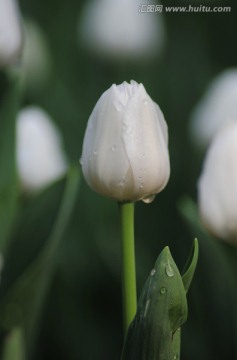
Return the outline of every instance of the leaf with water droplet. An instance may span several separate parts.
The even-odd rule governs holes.
[[[165,268],[166,275],[169,277],[173,277],[174,275],[174,271],[171,264],[169,263],[168,263]]]
[[[187,305],[186,294],[180,273],[172,257],[168,247],[166,247],[161,253],[157,260],[155,265],[150,274],[143,289],[139,300],[137,312],[134,319],[129,328],[122,356],[122,360],[162,360],[173,359],[175,354],[179,354],[180,334],[180,328],[187,318]]]
[[[153,276],[156,274],[156,270],[154,269],[152,269],[150,275]]]
[[[166,292],[167,291],[165,287],[161,287],[160,292],[160,294],[164,295]]]

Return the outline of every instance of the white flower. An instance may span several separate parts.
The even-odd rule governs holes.
[[[223,72],[212,81],[203,97],[195,108],[192,114],[190,128],[191,135],[195,143],[201,147],[206,147],[221,127],[226,125],[230,121],[237,119],[237,69],[230,69]]]
[[[65,172],[67,165],[65,156],[62,149],[62,139],[57,128],[53,123],[48,114],[40,108],[32,106],[29,106],[20,111],[17,120],[17,164],[19,177],[24,189],[29,192],[38,190],[47,185],[59,177]]]
[[[23,42],[22,32],[17,4],[14,0],[0,0],[0,67],[13,64],[15,62],[19,59]]]
[[[218,133],[211,144],[204,163],[203,170],[198,183],[198,199],[200,215],[205,226],[216,236],[228,241],[233,241],[237,242],[237,122],[229,125]]]
[[[163,48],[165,40],[165,29],[162,14],[157,12],[155,13],[147,13],[139,12],[139,8],[141,4],[140,0],[93,0],[87,3],[79,23],[79,36],[87,48],[101,56],[106,57],[120,59],[133,59],[137,60],[141,58],[147,58],[161,52]],[[141,2],[145,6],[151,3],[147,0]]]
[[[81,163],[84,176],[89,185],[100,194],[113,198],[119,201],[134,201],[142,199],[148,202],[153,200],[155,194],[161,191],[168,182],[170,170],[168,147],[168,135],[167,126],[162,113],[157,104],[150,98],[142,84],[131,81],[131,85],[125,82],[119,86],[113,85],[99,99],[89,119],[84,139]]]
[[[36,91],[43,88],[43,87],[49,78],[51,67],[51,62],[50,53],[46,38],[38,24],[28,19],[24,23],[24,29],[25,39],[22,54],[22,58],[21,67],[18,69],[23,80],[24,85],[29,92]]]

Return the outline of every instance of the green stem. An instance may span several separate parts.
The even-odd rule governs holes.
[[[122,283],[123,305],[124,334],[126,335],[129,326],[135,315],[136,311],[137,304],[136,283],[135,257],[134,234],[134,203],[119,203],[120,209],[121,218],[122,240]]]

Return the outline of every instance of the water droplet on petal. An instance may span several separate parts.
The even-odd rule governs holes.
[[[147,197],[142,199],[143,202],[146,203],[150,203],[154,200],[156,195],[154,194],[155,195],[151,195]]]
[[[168,263],[165,268],[166,275],[169,277],[173,277],[174,275],[174,271],[170,263]]]
[[[154,269],[152,269],[150,275],[153,276],[156,274],[156,270]]]
[[[116,111],[118,112],[122,112],[123,110],[123,106],[120,104],[115,104],[114,106]]]
[[[148,103],[146,99],[144,99],[143,102],[144,105],[147,105]]]
[[[82,156],[79,160],[80,165],[82,166],[83,164]]]
[[[127,181],[123,178],[118,182],[118,186],[123,187],[124,187],[124,186],[126,182]]]
[[[94,149],[93,153],[95,156],[99,153],[95,150]]]
[[[117,148],[117,146],[115,145],[113,146],[112,146],[111,150],[114,152]]]
[[[144,186],[144,183],[141,183],[139,187],[141,190]]]
[[[164,295],[166,292],[166,288],[165,287],[161,287],[160,292],[161,295]]]
[[[126,129],[126,135],[131,135],[132,133],[132,127],[131,126],[127,126]]]

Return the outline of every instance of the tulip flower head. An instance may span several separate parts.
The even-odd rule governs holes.
[[[104,92],[98,101],[89,119],[84,138],[81,161],[83,174],[87,182],[96,192],[119,201],[132,201],[143,200],[148,202],[167,185],[170,173],[170,168],[168,148],[168,133],[167,126],[160,108],[150,97],[142,84],[141,85],[132,80],[130,84],[125,82],[118,86],[114,85]]]
[[[16,1],[14,0],[0,0],[0,67],[13,64],[18,60],[20,56],[23,43],[23,39],[21,26],[19,17],[19,13]]]
[[[30,106],[20,111],[17,120],[17,163],[19,178],[23,188],[28,192],[33,192],[39,190],[58,178],[63,175],[67,167],[66,157],[62,149],[62,139],[58,130],[47,113],[40,108],[34,106]]]
[[[204,148],[208,145],[219,130],[229,122],[232,122],[233,119],[237,119],[237,69],[227,69],[212,81],[203,97],[195,108],[191,116],[190,130],[191,136],[194,141],[200,148]]]
[[[203,170],[198,182],[198,201],[201,218],[204,224],[209,231],[216,236],[224,240],[237,243],[237,157],[237,123],[233,122],[218,133],[211,144],[206,156],[204,163]]]

